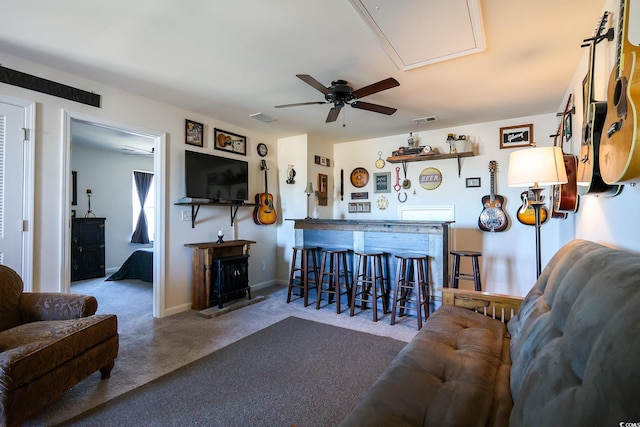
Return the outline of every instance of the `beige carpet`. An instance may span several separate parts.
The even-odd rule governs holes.
[[[347,311],[337,314],[333,305],[316,310],[314,306],[304,307],[300,298],[286,304],[286,288],[278,286],[252,290],[252,296],[263,295],[268,296],[262,301],[211,319],[200,317],[196,311],[189,311],[159,319],[152,318],[152,291],[151,284],[139,281],[127,281],[107,282],[102,279],[82,282],[71,287],[73,292],[95,295],[99,302],[98,313],[117,313],[119,320],[120,350],[110,380],[101,381],[99,373],[94,374],[70,390],[57,401],[45,408],[23,425],[28,426],[47,426],[59,423],[213,352],[257,331],[290,316],[294,316],[408,342],[417,333],[416,320],[412,316],[404,318],[393,326],[389,325],[389,315],[382,316],[378,322],[371,321],[371,310],[357,311],[356,316],[350,317]]]

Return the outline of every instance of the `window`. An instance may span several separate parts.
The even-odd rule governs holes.
[[[155,182],[153,173],[141,171],[133,171],[132,176],[132,234],[131,243],[148,243],[154,241],[155,221]],[[144,202],[144,217],[141,221],[140,215],[141,211],[141,193],[146,190],[146,194],[143,198]]]

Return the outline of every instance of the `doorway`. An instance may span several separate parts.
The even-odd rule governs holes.
[[[166,172],[165,134],[154,130],[144,129],[128,124],[114,122],[78,113],[64,111],[63,145],[64,154],[63,167],[65,181],[63,188],[63,201],[73,200],[75,194],[77,201],[81,197],[91,197],[89,189],[74,187],[74,179],[71,164],[71,153],[74,124],[78,129],[79,125],[86,130],[94,129],[108,132],[122,136],[123,140],[111,142],[119,147],[110,147],[111,150],[138,150],[138,145],[133,141],[137,138],[149,140],[151,149],[148,154],[153,156],[153,169],[155,184],[155,192],[156,207],[154,217],[154,224],[155,236],[153,252],[153,317],[164,317],[164,269],[165,235],[164,231]],[[64,258],[61,283],[64,291],[68,292],[71,287],[71,219],[75,208],[75,215],[84,215],[77,206],[73,206],[66,201],[62,206],[67,206],[63,221],[65,230],[62,251]]]

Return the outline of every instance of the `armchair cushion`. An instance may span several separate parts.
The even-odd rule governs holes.
[[[22,324],[19,309],[19,302],[23,289],[23,283],[19,275],[11,269],[5,266],[0,266],[0,282],[2,285],[0,288],[0,331],[8,329]]]

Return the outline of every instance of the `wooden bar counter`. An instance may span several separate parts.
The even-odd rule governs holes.
[[[395,254],[410,252],[428,255],[429,259],[430,294],[434,296],[435,289],[448,286],[449,278],[448,260],[449,256],[449,233],[451,221],[380,220],[335,220],[313,219],[294,219],[295,245],[311,245],[330,248],[346,248],[355,251],[382,251],[388,254],[390,282],[393,286],[396,270]]]

